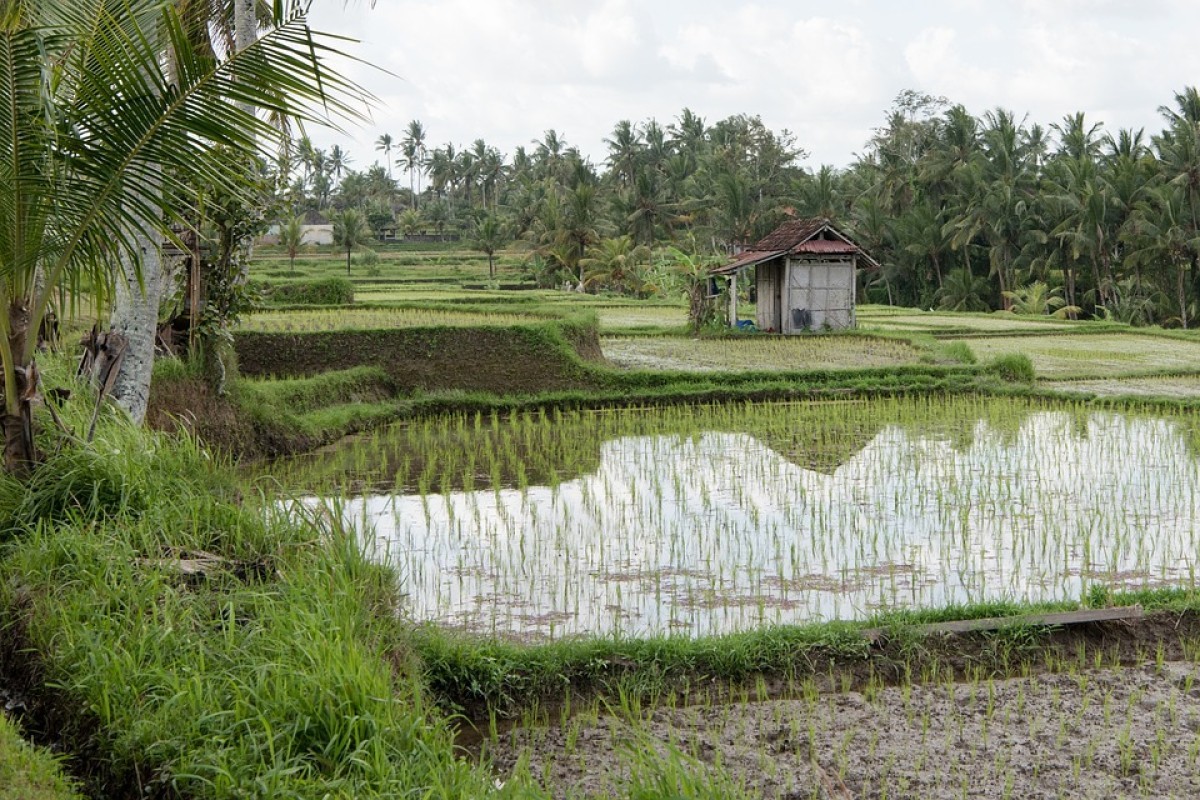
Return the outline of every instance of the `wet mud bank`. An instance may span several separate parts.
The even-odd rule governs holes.
[[[1195,797],[1200,787],[1200,614],[1158,612],[1136,620],[1094,622],[1059,628],[1015,627],[992,631],[916,636],[898,630],[886,633],[860,655],[799,653],[793,675],[761,674],[735,684],[698,678],[678,690],[642,700],[628,696],[548,703],[508,722],[476,720],[477,729],[467,725],[460,744],[491,762],[501,780],[523,759],[557,796],[607,796],[629,775],[630,752],[674,753],[694,769],[724,774],[756,796],[777,798],[976,797]]]

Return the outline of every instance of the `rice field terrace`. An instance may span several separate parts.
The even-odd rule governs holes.
[[[298,255],[294,262],[275,247],[257,247],[251,269],[252,277],[271,281],[322,278],[332,276],[348,277],[355,281],[408,280],[432,278],[455,280],[489,280],[487,257],[462,247],[447,245],[423,249],[396,249],[394,245],[381,246],[369,259],[361,253],[352,254],[349,276],[347,274],[345,254],[329,247],[311,249]],[[497,253],[497,279],[512,281],[524,271],[521,254]]]
[[[1044,379],[1107,378],[1161,374],[1200,372],[1200,340],[1171,336],[1121,332],[1104,334],[1052,334],[1041,336],[998,336],[974,337],[964,340],[981,361],[1004,355],[1023,354],[1030,358],[1039,377]]]
[[[613,331],[635,330],[657,331],[667,329],[680,329],[687,325],[687,310],[681,305],[630,305],[607,305],[595,307],[601,334]]]
[[[1195,586],[1200,530],[1200,477],[1195,414],[1144,416],[1019,400],[941,397],[844,402],[737,404],[655,410],[458,416],[421,420],[370,435],[272,469],[274,477],[324,496],[342,496],[340,508],[372,544],[374,555],[398,568],[411,618],[479,633],[537,640],[575,635],[719,634],[773,624],[866,618],[881,611],[976,602],[1077,600],[1094,585],[1121,588]]]
[[[1057,330],[1067,330],[1089,324],[1046,317],[1018,316],[1010,313],[996,312],[991,314],[969,313],[949,313],[880,306],[861,306],[855,311],[860,327],[890,330],[908,330],[935,333],[946,331],[1002,332],[1006,331],[1049,332]]]
[[[1066,392],[1079,392],[1104,396],[1134,396],[1185,399],[1200,399],[1200,375],[1178,375],[1176,376],[1150,376],[1134,378],[1095,380],[1046,381],[1042,384],[1044,388]]]
[[[697,339],[692,337],[604,337],[602,347],[607,359],[621,368],[707,372],[754,371],[782,371],[812,369],[851,369],[892,366],[918,363],[928,354],[904,340],[842,335]]]
[[[545,318],[513,313],[494,313],[417,308],[337,308],[333,309],[308,309],[301,311],[263,311],[245,315],[240,326],[242,330],[274,333],[346,330],[365,330],[418,327],[463,327],[525,324]]]

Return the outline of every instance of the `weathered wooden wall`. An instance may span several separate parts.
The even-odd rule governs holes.
[[[756,285],[756,324],[761,331],[781,332],[781,323],[779,299],[783,268],[783,259],[761,263],[755,268],[757,272]]]

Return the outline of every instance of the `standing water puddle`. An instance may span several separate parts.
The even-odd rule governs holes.
[[[1125,588],[1158,585],[1193,585],[1200,521],[1200,468],[1185,419],[1150,418],[1079,410],[1047,411],[1011,401],[941,400],[827,406],[766,404],[655,412],[635,420],[577,415],[511,421],[446,419],[443,429],[406,429],[387,442],[387,469],[406,490],[343,499],[343,512],[366,532],[378,556],[397,566],[411,617],[484,633],[539,638],[576,634],[723,633],[766,624],[861,618],[881,609],[1005,599],[1030,601],[1079,598],[1092,583]],[[551,485],[512,485],[512,466],[527,463]],[[538,466],[537,454],[558,447],[554,457]],[[666,433],[651,434],[657,414]],[[307,463],[331,463],[330,453]]]

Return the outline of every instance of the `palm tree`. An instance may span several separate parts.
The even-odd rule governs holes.
[[[641,296],[646,288],[642,270],[649,257],[649,248],[638,244],[629,234],[601,240],[580,263],[585,272],[584,283],[587,288],[608,287],[622,293]]]
[[[1130,261],[1160,270],[1157,276],[1166,290],[1174,294],[1180,327],[1188,328],[1190,321],[1187,286],[1187,277],[1194,263],[1194,254],[1200,251],[1200,237],[1191,226],[1186,188],[1173,182],[1160,184],[1147,191],[1145,200],[1139,203],[1130,226],[1129,242],[1133,245],[1129,256]]]
[[[303,217],[297,215],[280,222],[279,237],[279,244],[283,247],[289,258],[289,269],[294,272],[295,268],[294,264],[296,256],[303,245]]]
[[[349,278],[351,266],[351,253],[354,249],[365,245],[372,240],[371,231],[365,216],[358,210],[354,208],[348,208],[331,216],[334,243],[344,249],[346,254],[347,274]]]
[[[385,160],[387,164],[388,173],[388,177],[392,178],[392,163],[391,154],[393,147],[393,139],[391,135],[387,133],[383,133],[376,141],[376,150],[384,153]]]
[[[629,120],[620,120],[614,128],[612,137],[603,140],[609,151],[607,163],[617,177],[619,183],[627,187],[632,185],[639,156],[643,148],[640,134]]]
[[[406,133],[401,145],[404,165],[410,176],[410,190],[412,194],[414,208],[418,207],[418,196],[420,192],[420,176],[426,157],[425,147],[426,133],[424,127],[419,120],[411,120],[406,129]],[[416,179],[414,189],[414,176]]]
[[[215,185],[235,196],[244,196],[244,160],[227,158],[228,151],[247,152],[260,141],[280,142],[279,132],[229,98],[314,119],[303,108],[323,104],[341,116],[353,112],[344,99],[353,87],[330,73],[312,53],[312,37],[300,8],[279,13],[273,28],[244,51],[217,60],[188,41],[176,8],[154,0],[129,0],[116,4],[99,0],[42,0],[37,3],[5,4],[0,14],[0,98],[0,265],[0,356],[4,386],[4,462],[9,471],[27,470],[34,460],[31,408],[39,386],[34,356],[36,333],[54,293],[63,286],[79,291],[87,284],[103,294],[115,255],[124,258],[135,275],[141,270],[143,251],[167,233],[162,198],[195,203],[194,185]],[[161,69],[163,51],[155,32],[165,30],[174,68]],[[287,97],[277,90],[288,85]]]
[[[340,146],[335,144],[331,149],[329,154],[328,169],[336,178],[341,179],[343,170],[348,167],[352,159]]]
[[[507,231],[496,215],[489,213],[476,225],[472,239],[472,248],[487,255],[489,268],[489,279],[495,279],[495,266],[494,257],[496,252],[508,242]]]
[[[304,169],[303,181],[307,186],[314,168],[314,162],[316,150],[308,136],[301,136],[296,142],[294,147],[296,155]]]
[[[1005,293],[1005,297],[1011,301],[1010,312],[1019,315],[1051,315],[1057,318],[1072,318],[1081,310],[1076,307],[1068,306],[1057,289],[1052,289],[1043,281],[1034,281],[1028,285]]]
[[[973,275],[968,268],[959,268],[948,273],[938,294],[938,304],[941,309],[951,311],[988,311],[989,307],[986,298],[991,291],[987,279]]]

